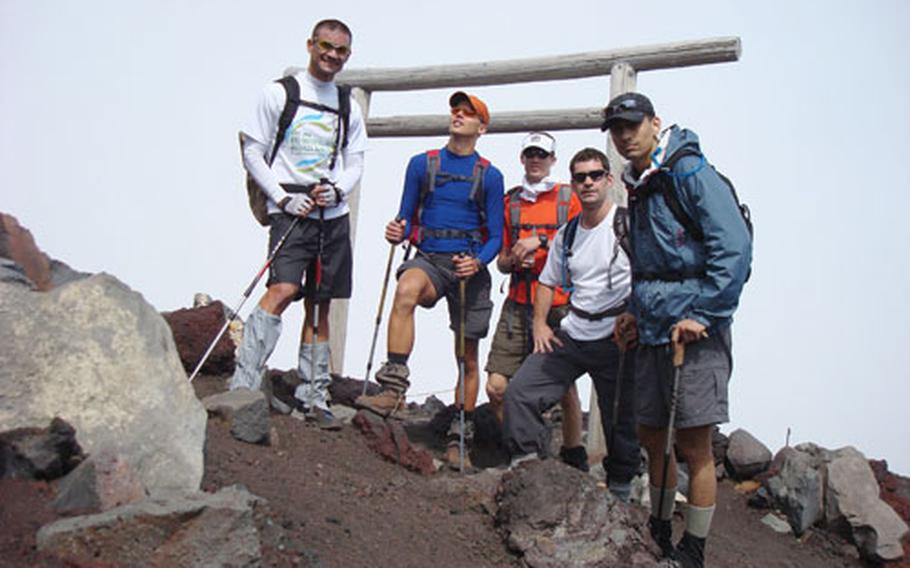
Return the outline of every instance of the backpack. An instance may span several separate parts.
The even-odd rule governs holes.
[[[293,76],[286,76],[274,82],[281,84],[285,91],[285,104],[279,118],[277,131],[268,163],[270,167],[277,156],[278,150],[300,106],[304,106],[338,115],[341,125],[336,130],[329,170],[333,169],[340,149],[346,148],[348,144],[351,102],[351,87],[346,85],[337,85],[339,108],[335,109],[318,103],[300,99],[299,84]],[[246,183],[249,205],[254,216],[261,225],[268,226],[269,222],[267,207],[268,198],[248,172],[246,178]],[[241,152],[243,144],[243,136],[241,132],[240,136]]]
[[[424,181],[420,188],[417,207],[412,220],[412,231],[410,237],[411,242],[419,243],[427,236],[444,239],[468,238],[477,242],[482,241],[486,224],[485,195],[483,184],[485,174],[490,165],[490,161],[478,155],[474,165],[472,176],[468,177],[440,171],[440,149],[433,149],[426,152],[427,166]],[[471,183],[471,189],[468,197],[469,201],[475,203],[479,213],[480,223],[480,229],[469,231],[454,229],[442,229],[438,230],[421,227],[422,215],[426,203],[431,199],[437,185],[445,184],[450,181],[467,181]]]
[[[673,179],[686,177],[693,174],[708,164],[728,188],[736,203],[750,236],[750,240],[755,236],[749,207],[740,201],[731,180],[707,162],[703,154],[691,148],[676,153],[665,163],[661,165],[659,178],[655,180],[659,191],[663,196],[664,200],[677,222],[698,242],[704,242],[704,233],[695,221],[685,212],[680,203],[678,194]],[[690,173],[674,174],[672,169],[680,159],[688,156],[698,156],[701,161],[698,167]]]
[[[631,249],[628,208],[617,206],[613,221],[613,230],[615,238],[613,253],[609,264],[610,268],[617,258],[620,247],[631,261],[632,255]],[[571,281],[571,276],[569,266],[569,260],[573,254],[572,250],[581,218],[580,214],[571,219],[566,226],[561,248],[562,260],[562,289],[571,295],[574,290],[574,286]],[[612,289],[612,280],[611,273],[608,267],[608,287]]]
[[[671,213],[676,220],[692,238],[698,242],[704,242],[704,234],[700,227],[682,208],[675,181],[692,175],[708,164],[730,191],[749,234],[751,242],[754,238],[754,232],[750,208],[740,201],[731,180],[710,164],[702,153],[692,148],[684,148],[660,166],[659,171],[653,175],[653,184],[657,187],[646,192],[643,197],[647,198],[654,193],[660,193]],[[689,156],[697,156],[700,160],[699,166],[689,172],[681,173],[673,173],[673,169],[680,159]],[[702,276],[703,271],[695,273],[672,273],[649,275],[647,279],[676,280],[692,276]],[[630,206],[634,206],[640,198],[635,198],[630,201]],[[745,278],[747,282],[751,275],[751,266]]]

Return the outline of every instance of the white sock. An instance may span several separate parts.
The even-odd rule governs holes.
[[[708,536],[715,508],[714,504],[708,507],[698,507],[690,504],[686,506],[685,514],[686,526],[685,530],[693,536],[704,539]]]

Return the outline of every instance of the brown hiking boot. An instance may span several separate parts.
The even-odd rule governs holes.
[[[459,446],[456,442],[455,444],[449,444],[447,448],[446,457],[447,464],[450,469],[458,471],[460,468],[460,457]],[[466,444],[464,455],[464,470],[467,471],[473,467],[469,456],[469,449]]]
[[[385,418],[390,416],[403,407],[404,403],[404,394],[391,389],[386,389],[375,395],[360,395],[354,402],[354,407],[369,410]]]

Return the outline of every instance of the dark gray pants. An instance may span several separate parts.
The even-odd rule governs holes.
[[[634,354],[627,354],[622,380],[616,433],[612,432],[613,403],[618,373],[619,351],[611,337],[594,341],[576,341],[560,330],[556,335],[564,344],[552,352],[531,354],[512,378],[505,393],[504,410],[504,440],[511,454],[515,456],[536,452],[542,457],[546,457],[549,439],[542,414],[561,400],[570,385],[585,372],[591,375],[597,395],[603,429],[607,440],[614,441],[604,465],[609,479],[614,482],[628,482],[638,471],[640,463],[640,450],[636,430],[636,406],[634,382]]]

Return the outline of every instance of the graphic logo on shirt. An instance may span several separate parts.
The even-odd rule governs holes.
[[[306,113],[299,116],[290,126],[287,133],[287,152],[296,170],[300,173],[308,174],[317,177],[327,177],[335,138],[335,129],[337,125],[337,118],[334,114],[323,112],[310,112],[308,108]]]

